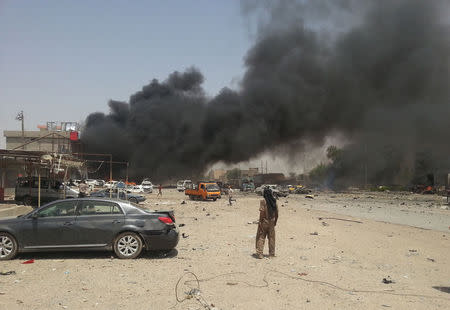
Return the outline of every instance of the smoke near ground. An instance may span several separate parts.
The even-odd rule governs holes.
[[[265,151],[282,146],[293,152],[301,152],[305,141],[321,146],[328,136],[338,132],[352,141],[344,150],[339,166],[334,169],[334,179],[343,182],[361,181],[361,168],[369,182],[410,183],[419,170],[432,171],[450,168],[450,90],[450,28],[448,20],[449,5],[447,1],[407,0],[354,1],[350,0],[328,1],[324,0],[271,2],[244,1],[242,7],[246,15],[259,21],[254,45],[244,57],[246,69],[239,90],[223,89],[215,98],[208,98],[202,88],[203,76],[197,69],[191,68],[183,72],[175,72],[163,81],[154,80],[130,97],[129,103],[110,101],[110,114],[94,113],[88,116],[82,138],[90,152],[112,153],[115,160],[130,161],[132,175],[136,177],[149,176],[159,180],[199,175],[210,165],[216,162],[234,163],[248,160]]]

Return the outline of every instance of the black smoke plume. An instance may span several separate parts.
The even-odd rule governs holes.
[[[361,171],[364,167],[368,180],[374,182],[411,182],[417,170],[450,169],[450,163],[450,77],[450,29],[448,19],[449,6],[447,1],[420,0],[336,1],[319,0],[271,2],[243,1],[244,11],[260,21],[254,44],[245,57],[246,72],[242,79],[239,90],[223,89],[215,98],[207,98],[202,87],[203,75],[193,67],[184,72],[175,72],[162,82],[155,80],[130,97],[129,103],[110,101],[110,114],[95,113],[88,116],[82,138],[88,151],[112,153],[115,160],[131,161],[131,175],[136,177],[149,176],[158,180],[199,175],[210,165],[219,161],[234,163],[250,159],[267,150],[307,140],[320,145],[328,135],[337,132],[345,134],[353,142],[344,150],[345,158],[335,170],[336,179],[360,181]],[[425,162],[428,168],[417,168],[417,162]]]

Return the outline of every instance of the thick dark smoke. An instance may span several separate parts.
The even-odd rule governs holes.
[[[170,178],[200,175],[210,164],[220,161],[232,163],[247,160],[269,149],[304,140],[320,145],[327,136],[335,132],[344,133],[354,142],[345,149],[345,159],[336,170],[338,180],[360,180],[362,166],[367,172],[369,181],[377,182],[404,183],[411,182],[418,170],[431,171],[450,168],[450,29],[448,19],[449,6],[447,1],[407,0],[351,1],[299,0],[264,3],[248,1],[243,4],[244,11],[260,21],[254,45],[245,56],[246,72],[237,91],[225,88],[213,99],[208,98],[202,88],[203,76],[194,67],[182,73],[175,72],[162,82],[155,80],[130,97],[129,103],[110,101],[111,114],[94,113],[87,118],[85,130],[82,137],[89,151],[113,154],[115,160],[130,161],[134,177],[148,176],[162,180]],[[420,161],[427,167],[416,167]]]

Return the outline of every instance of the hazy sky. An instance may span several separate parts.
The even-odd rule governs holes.
[[[3,130],[20,130],[20,122],[14,118],[21,109],[25,113],[25,130],[37,130],[36,126],[47,121],[82,121],[90,112],[101,111],[107,112],[108,99],[128,100],[130,95],[154,78],[164,79],[175,70],[181,71],[193,65],[199,68],[205,76],[204,86],[208,94],[214,95],[224,86],[234,86],[243,73],[243,58],[251,43],[248,24],[241,14],[239,1],[180,0],[176,1],[61,1],[40,1],[0,0],[0,149],[5,147]]]

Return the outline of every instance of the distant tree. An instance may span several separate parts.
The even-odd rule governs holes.
[[[329,159],[333,162],[334,162],[338,161],[342,154],[342,150],[337,147],[333,145],[332,145],[328,147],[326,151],[327,157]]]
[[[310,171],[309,176],[312,181],[322,183],[326,180],[329,168],[329,166],[323,163],[320,163],[319,165],[314,168]]]

